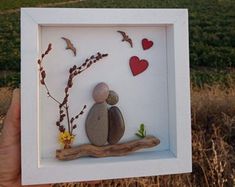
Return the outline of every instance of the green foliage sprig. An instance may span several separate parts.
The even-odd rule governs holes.
[[[146,137],[146,130],[144,125],[142,122],[142,125],[141,123],[138,131],[135,135],[139,137],[139,138],[143,138]]]

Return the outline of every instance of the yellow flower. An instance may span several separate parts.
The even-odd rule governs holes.
[[[59,139],[58,137],[60,144],[64,145],[67,144],[71,144],[75,138],[75,135],[71,135],[68,131],[63,131],[65,132],[60,132],[59,135]]]

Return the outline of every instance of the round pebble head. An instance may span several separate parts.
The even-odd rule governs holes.
[[[93,92],[93,99],[94,99],[96,103],[100,103],[105,102],[105,101],[108,97],[109,93],[109,88],[107,84],[103,82],[102,82],[98,84],[97,84],[94,89]]]
[[[113,105],[117,104],[119,100],[119,96],[118,95],[115,91],[111,90],[109,92],[108,98],[106,100],[107,104],[112,105]]]

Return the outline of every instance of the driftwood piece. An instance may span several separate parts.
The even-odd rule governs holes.
[[[86,156],[97,157],[121,156],[127,155],[138,150],[145,148],[150,148],[156,146],[160,143],[159,139],[153,136],[146,136],[145,138],[131,141],[124,143],[120,144],[108,145],[100,147],[89,144],[86,144],[68,149],[64,149],[58,150],[56,152],[56,158],[60,160],[71,160]]]

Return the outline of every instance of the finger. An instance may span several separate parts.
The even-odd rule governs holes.
[[[15,89],[13,92],[13,94],[11,104],[8,111],[5,119],[1,137],[1,141],[0,143],[4,145],[4,146],[11,145],[11,144],[17,142],[15,141],[19,141],[20,131],[20,91],[19,89]]]
[[[17,126],[18,129],[19,123],[18,123],[20,120],[20,89],[16,89],[14,90],[13,91],[13,92],[11,104],[7,113],[6,119],[10,121],[8,122],[12,122],[13,125]]]

